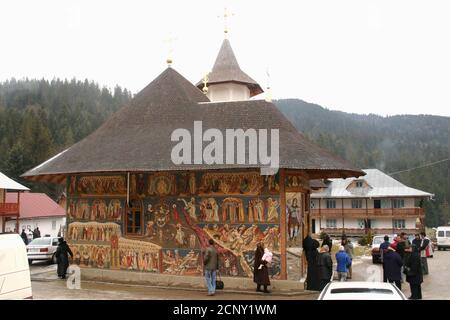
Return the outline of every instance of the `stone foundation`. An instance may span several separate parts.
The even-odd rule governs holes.
[[[205,283],[203,277],[185,276],[146,273],[120,270],[111,270],[87,268],[81,268],[81,280],[109,282],[136,285],[158,286],[167,287],[173,287],[187,289],[206,289]],[[221,277],[225,286],[225,290],[255,290],[255,284],[251,278],[235,277]],[[274,292],[300,292],[304,291],[304,282],[287,280],[271,280],[271,285],[270,289]]]

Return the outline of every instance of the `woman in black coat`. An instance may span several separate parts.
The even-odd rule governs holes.
[[[57,273],[59,278],[64,279],[65,279],[68,266],[69,266],[69,259],[68,257],[69,253],[72,258],[73,258],[73,254],[71,250],[64,239],[60,237],[58,246],[55,255],[57,259]]]
[[[410,299],[422,299],[421,284],[423,281],[423,277],[421,261],[420,254],[420,248],[413,244],[409,250],[413,251],[412,252],[406,264],[405,270],[406,276],[406,281],[410,284],[411,294]]]
[[[261,292],[261,286],[264,286],[264,290],[263,292],[267,293],[271,293],[270,292],[267,288],[270,284],[269,274],[267,264],[267,262],[262,260],[262,258],[264,254],[264,247],[262,243],[258,243],[257,248],[255,252],[254,267],[254,281],[257,285],[257,287],[256,291]],[[262,263],[262,267],[261,269],[259,268]]]
[[[307,254],[307,260],[308,264],[307,271],[307,280],[306,278],[307,286],[306,290],[320,291],[320,283],[319,260],[319,254],[318,249],[320,245],[317,240],[313,239],[312,242],[312,247]]]

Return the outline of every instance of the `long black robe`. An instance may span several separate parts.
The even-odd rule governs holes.
[[[258,285],[270,285],[270,280],[267,265],[266,267],[267,262],[263,261],[262,258],[264,254],[264,250],[260,248],[257,248],[255,252],[254,269],[254,282]],[[258,269],[261,264],[264,266],[260,269]]]
[[[69,263],[69,259],[68,255],[70,254],[71,257],[73,257],[73,254],[71,250],[65,241],[61,242],[60,242],[57,248],[55,255],[56,255],[58,267],[57,268],[57,273],[59,277],[65,277]]]
[[[307,271],[307,280],[306,278],[307,285],[306,290],[320,291],[320,284],[319,257],[319,253],[317,249],[320,245],[318,241],[313,239],[311,243],[311,247],[307,249],[306,255],[308,264]]]

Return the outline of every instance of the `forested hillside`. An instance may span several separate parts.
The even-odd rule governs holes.
[[[23,80],[17,81],[13,79],[6,82],[0,83],[0,171],[28,186],[34,191],[44,191],[54,198],[62,191],[58,186],[29,182],[19,178],[25,171],[37,165],[80,140],[100,126],[108,116],[131,98],[130,92],[119,87],[114,88],[112,92],[106,88],[102,88],[94,82],[73,80],[69,81],[57,79],[51,81],[41,80]]]
[[[104,88],[93,82],[72,80],[12,80],[0,84],[0,171],[28,186],[34,191],[43,191],[56,198],[62,190],[61,187],[39,183],[31,183],[19,178],[21,174],[88,135],[101,125],[109,115],[132,98],[128,90],[117,87],[112,90]],[[388,173],[404,170],[450,157],[450,117],[404,115],[388,117],[382,117],[375,115],[359,115],[333,111],[299,100],[287,99],[275,101],[280,109],[297,128],[313,141],[362,168],[377,168]],[[432,226],[450,222],[450,160],[428,167],[394,175],[395,178],[410,186],[436,194],[435,200],[426,203],[427,217],[427,225]]]

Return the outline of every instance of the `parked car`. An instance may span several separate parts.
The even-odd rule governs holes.
[[[5,233],[0,235],[0,300],[9,299],[32,299],[32,290],[29,266],[27,262],[27,254],[25,245],[22,238],[17,233]]]
[[[372,251],[371,249],[372,257],[372,262],[375,263],[381,262],[381,253],[379,248],[382,242],[383,244],[385,235],[377,235],[373,237],[372,244]],[[390,234],[389,237],[389,242],[392,243],[394,239],[397,235],[395,234]]]
[[[404,294],[394,285],[396,284],[381,282],[365,282],[361,281],[357,282],[331,282],[324,288],[319,296],[318,300],[407,300]]]
[[[441,250],[445,250],[450,247],[450,226],[441,226],[437,228],[436,229],[437,247],[438,251]]]
[[[56,258],[55,253],[58,245],[59,237],[41,237],[35,239],[28,244],[27,249],[28,261],[30,265],[34,261],[40,260],[41,261],[47,261],[50,263],[56,263]]]

